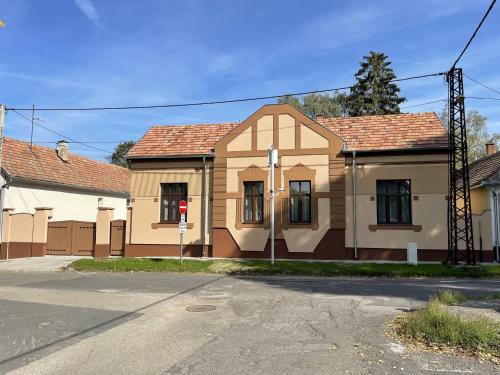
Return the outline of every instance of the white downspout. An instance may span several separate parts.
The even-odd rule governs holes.
[[[352,170],[352,204],[353,226],[353,238],[354,256],[355,261],[358,259],[357,238],[357,233],[356,200],[356,151],[353,151]]]

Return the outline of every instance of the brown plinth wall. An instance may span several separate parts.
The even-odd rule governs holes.
[[[330,229],[320,242],[313,253],[302,253],[288,252],[285,240],[275,240],[275,258],[280,259],[334,260],[350,260],[354,259],[354,249],[345,247],[345,237],[344,230],[338,229]],[[270,241],[268,241],[264,251],[241,251],[231,234],[226,228],[213,228],[213,237],[214,245],[208,252],[208,257],[233,258],[270,258]],[[358,260],[406,261],[406,249],[359,248],[358,249]],[[439,262],[447,259],[447,250],[425,249],[418,249],[418,260]],[[493,262],[493,250],[483,250],[483,262]],[[476,258],[479,262],[479,251],[476,251]]]
[[[358,260],[374,260],[397,261],[407,261],[407,249],[394,249],[372,248],[358,248]],[[418,249],[418,261],[424,261],[441,262],[447,260],[447,256],[448,254],[446,249],[438,250],[440,249]],[[483,262],[493,262],[493,250],[483,250]],[[346,248],[346,259],[354,259],[354,248]],[[475,252],[476,257],[476,261],[479,261],[479,252],[477,249]],[[465,254],[465,251],[461,251]]]
[[[289,252],[285,240],[275,240],[275,257],[278,259],[296,259],[337,260],[346,259],[345,240],[345,231],[342,229],[330,229],[325,235],[317,246],[314,252]],[[231,234],[226,228],[213,228],[213,248],[209,250],[208,254],[210,257],[233,258],[270,258],[270,240],[268,240],[264,251],[241,251]]]
[[[179,256],[180,252],[180,248],[178,244],[126,244],[124,254],[125,257],[144,257]],[[183,251],[183,255],[189,257],[202,257],[202,245],[195,245],[189,244],[184,246]],[[210,246],[206,246],[208,254],[212,251]]]
[[[7,259],[7,245],[8,247],[8,255],[9,259],[18,258],[31,257],[35,257],[44,256],[46,251],[46,243],[17,242],[13,242],[5,243],[5,242],[1,244],[0,255],[0,259]]]

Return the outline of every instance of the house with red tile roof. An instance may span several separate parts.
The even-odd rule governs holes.
[[[95,222],[99,206],[114,208],[114,219],[125,219],[130,186],[130,171],[125,168],[94,160],[69,152],[67,143],[63,141],[58,142],[57,147],[52,148],[34,145],[12,138],[4,138],[3,144],[1,188],[2,208],[7,209],[12,209],[14,213],[33,213],[37,207],[51,207],[54,221],[73,220]]]
[[[125,256],[177,256],[179,252],[179,201],[187,201],[186,231],[184,235],[185,255],[236,258],[270,258],[270,237],[272,216],[275,224],[275,257],[283,259],[344,259],[406,260],[408,244],[416,244],[419,259],[438,261],[447,258],[448,137],[445,129],[435,113],[404,114],[343,118],[311,118],[288,104],[264,105],[241,123],[152,126],[129,152],[128,157],[131,163],[131,203],[128,211]],[[277,160],[274,166],[274,192],[272,187],[268,153],[270,145],[277,151]]]

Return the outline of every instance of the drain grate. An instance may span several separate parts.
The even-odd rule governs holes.
[[[191,312],[204,312],[216,310],[216,306],[214,305],[193,305],[186,307],[186,311]]]

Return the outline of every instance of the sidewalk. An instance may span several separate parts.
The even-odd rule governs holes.
[[[62,268],[79,259],[88,257],[76,256],[46,256],[44,257],[37,257],[23,258],[4,260],[0,260],[0,271],[29,272],[51,272],[60,271]]]

